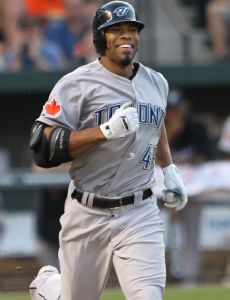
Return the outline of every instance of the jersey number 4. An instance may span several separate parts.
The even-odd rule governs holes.
[[[153,169],[156,155],[156,148],[158,147],[151,144],[149,144],[146,148],[142,155],[140,159],[140,164],[141,162],[144,166],[142,167],[146,170],[150,170]]]

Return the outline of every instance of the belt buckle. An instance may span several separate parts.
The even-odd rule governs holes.
[[[117,198],[116,201],[117,201],[117,205],[111,209],[118,209],[122,207],[123,206],[123,202],[122,198]]]

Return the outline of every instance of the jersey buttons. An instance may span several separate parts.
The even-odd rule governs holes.
[[[128,158],[132,159],[133,158],[135,157],[135,153],[131,152],[128,154]]]

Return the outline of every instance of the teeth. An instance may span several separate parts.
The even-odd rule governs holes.
[[[124,44],[119,46],[121,47],[119,48],[131,48],[131,45],[129,44]]]

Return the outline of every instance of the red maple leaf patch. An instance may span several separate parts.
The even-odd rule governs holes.
[[[54,115],[53,116],[57,114],[60,110],[61,108],[60,104],[59,106],[54,98],[51,102],[46,104],[45,107],[46,112],[50,115]]]

